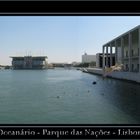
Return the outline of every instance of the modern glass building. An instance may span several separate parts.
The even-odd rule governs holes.
[[[12,57],[12,68],[15,69],[46,69],[47,67],[47,56],[33,56],[35,57],[29,56],[20,57],[14,56],[16,57],[12,56],[11,59]]]

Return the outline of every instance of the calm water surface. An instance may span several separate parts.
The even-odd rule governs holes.
[[[118,124],[123,124],[127,123],[131,124],[138,123],[140,124],[140,85],[112,79],[107,78],[103,80],[101,76],[92,75],[75,70],[56,69],[48,70],[0,70],[0,124],[4,123],[11,124],[26,123],[30,124],[34,123],[59,124],[65,123],[70,124],[77,123],[96,124],[111,124],[109,123]],[[97,80],[97,84],[93,85],[92,82]]]

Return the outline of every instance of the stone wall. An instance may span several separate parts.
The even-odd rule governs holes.
[[[140,83],[140,73],[136,72],[123,72],[115,71],[111,73],[106,76],[109,77],[119,79],[131,81]],[[103,70],[102,69],[94,68],[87,68],[87,70],[89,73],[101,75],[103,74]]]

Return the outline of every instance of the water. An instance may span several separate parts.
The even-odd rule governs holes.
[[[92,75],[75,70],[57,69],[52,69],[48,70],[0,70],[0,124],[40,124],[105,124],[133,124],[140,123],[140,85],[113,79],[109,79],[107,78],[103,80],[101,76]],[[92,82],[97,80],[97,84],[93,85]]]

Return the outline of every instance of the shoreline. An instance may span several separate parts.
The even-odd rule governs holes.
[[[126,81],[131,83],[140,84],[140,77],[139,79],[140,75],[139,73],[127,72],[120,72],[116,71],[114,72],[113,72],[107,75],[106,77],[109,78],[113,79]],[[85,67],[86,71],[83,70],[83,72],[97,75],[102,76],[103,72],[103,70],[98,68],[86,68]]]

